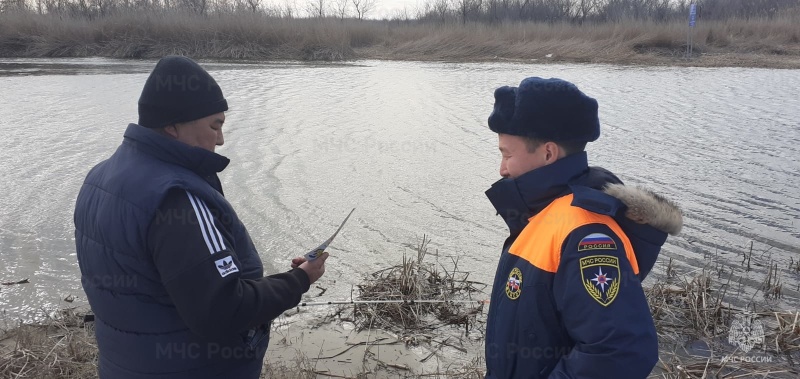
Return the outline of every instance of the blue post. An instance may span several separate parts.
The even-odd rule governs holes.
[[[696,4],[692,3],[690,6],[689,19],[689,28],[687,32],[687,58],[691,58],[693,51],[692,34],[692,30],[696,24]]]

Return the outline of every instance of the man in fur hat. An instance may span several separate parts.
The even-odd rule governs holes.
[[[87,176],[79,194],[74,215],[76,247],[83,287],[95,316],[95,327],[99,353],[98,370],[100,379],[197,379],[212,378],[259,379],[268,342],[270,321],[297,304],[310,285],[323,275],[327,252],[311,263],[296,257],[292,262],[290,271],[264,277],[262,262],[248,233],[224,195],[217,175],[230,161],[215,152],[215,147],[224,144],[223,131],[227,102],[215,80],[197,63],[186,57],[170,56],[160,60],[146,81],[138,103],[139,122],[127,126],[122,143],[113,155],[93,168]]]
[[[496,90],[494,109],[488,120],[489,128],[498,134],[502,178],[485,193],[509,228],[511,234],[505,242],[495,277],[487,323],[486,342],[487,378],[619,378],[634,379],[647,377],[658,360],[657,335],[641,283],[652,268],[668,234],[678,234],[682,224],[681,211],[671,203],[648,191],[624,186],[616,176],[607,170],[589,166],[585,146],[601,136],[597,102],[583,93],[573,84],[563,80],[532,77],[522,81],[518,87],[501,87]]]

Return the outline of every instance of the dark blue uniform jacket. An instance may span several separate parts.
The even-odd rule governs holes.
[[[486,346],[487,378],[646,378],[658,360],[658,342],[651,314],[640,283],[651,270],[669,233],[677,233],[682,225],[680,210],[669,202],[651,192],[623,186],[617,177],[605,170],[588,166],[586,153],[578,153],[513,179],[501,179],[486,194],[509,227],[510,235],[505,243],[494,280],[487,325]]]

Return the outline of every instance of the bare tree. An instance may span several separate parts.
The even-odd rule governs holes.
[[[288,19],[292,19],[297,13],[297,7],[296,0],[285,0],[283,6],[279,6],[280,17]]]
[[[324,18],[326,13],[326,7],[327,5],[326,0],[309,0],[306,9],[309,17],[315,17]]]
[[[112,0],[92,0],[91,5],[94,9],[97,12],[98,16],[104,16],[109,13],[109,9],[113,6]]]
[[[25,0],[0,0],[0,13],[14,10],[17,11],[23,11],[27,9]]]
[[[581,24],[585,21],[588,16],[594,12],[597,6],[598,0],[579,0],[577,7],[577,12],[576,16]]]
[[[399,21],[402,21],[408,24],[412,17],[411,15],[411,11],[409,10],[407,5],[404,5],[403,9],[397,10],[395,12],[393,18]]]
[[[377,0],[352,0],[352,3],[357,16],[359,20],[363,20],[363,18],[367,16],[370,12],[374,10],[377,4]]]
[[[252,13],[257,13],[261,5],[261,0],[246,0],[247,6]]]
[[[179,7],[181,8],[190,10],[199,14],[205,14],[207,10],[208,0],[179,0]],[[148,0],[133,0],[136,1],[142,1],[146,2]]]
[[[467,19],[468,13],[471,8],[471,6],[472,0],[456,0],[457,4],[459,8],[459,12],[461,16],[462,24],[465,24]]]
[[[431,5],[431,3],[426,1],[427,2],[424,2],[422,6],[417,5],[415,11],[415,15],[417,20],[424,20],[430,17],[430,16],[433,12]]]
[[[685,20],[688,16],[688,11],[690,3],[697,3],[697,19],[715,20],[761,18],[770,18],[800,9],[800,0],[423,0],[421,9],[417,10],[416,18],[420,20],[438,20],[442,22],[456,18],[464,22],[471,20],[479,20],[492,22],[501,21],[570,22],[583,23],[590,20],[604,21],[647,20],[662,22],[673,20]]]
[[[345,17],[347,17],[350,6],[350,0],[334,0],[334,4],[333,4],[336,15],[339,19],[343,21]]]
[[[216,0],[215,9],[216,12],[224,14],[227,13],[234,13],[237,8],[241,6],[239,0],[235,0],[233,3],[231,0]]]
[[[448,14],[450,10],[450,4],[449,0],[435,0],[433,7],[433,11],[437,17],[441,20],[442,23],[445,23]]]
[[[276,4],[266,4],[260,8],[260,12],[264,15],[269,18],[281,18],[283,14],[283,6]]]
[[[489,19],[489,22],[492,23],[496,22],[498,19],[498,0],[488,0],[487,2],[486,9],[486,13]]]
[[[458,10],[463,24],[465,24],[469,17],[473,12],[475,13],[480,12],[483,4],[483,0],[455,0],[459,8]]]

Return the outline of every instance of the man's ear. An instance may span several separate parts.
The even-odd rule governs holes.
[[[561,149],[559,145],[553,142],[547,142],[542,146],[543,152],[545,155],[545,166],[553,163],[559,159],[561,153]]]
[[[176,139],[178,138],[178,132],[176,123],[171,125],[168,125],[163,128],[164,133],[169,136]]]

